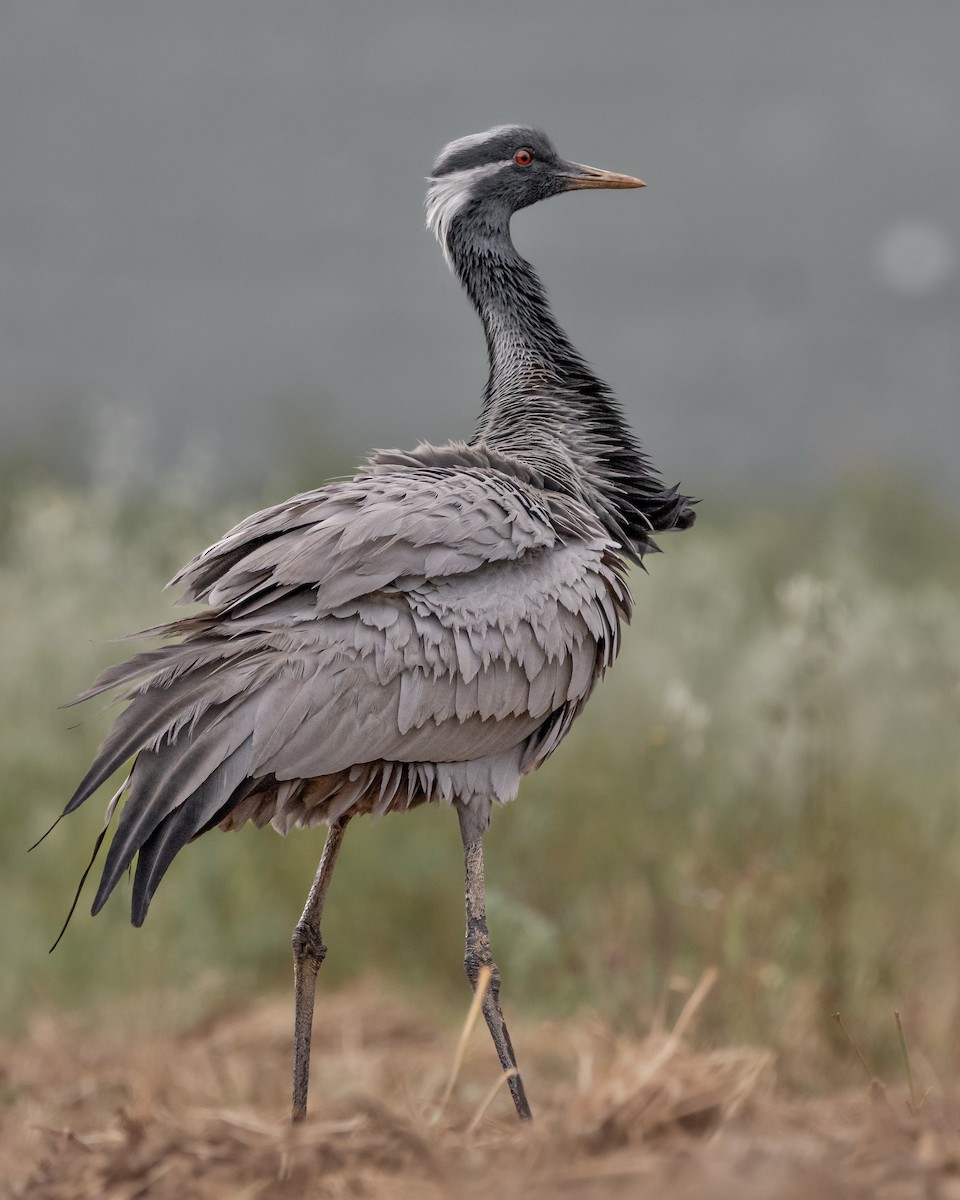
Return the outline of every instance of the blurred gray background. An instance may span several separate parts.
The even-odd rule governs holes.
[[[136,468],[137,479],[197,466],[226,483],[246,486],[295,457],[303,466],[356,459],[370,446],[469,433],[484,377],[483,339],[422,224],[424,177],[445,141],[507,120],[541,124],[569,157],[645,177],[647,192],[563,197],[517,218],[515,240],[542,272],[562,324],[623,399],[657,464],[695,490],[781,484],[810,489],[845,473],[891,468],[960,491],[954,462],[960,438],[960,7],[955,0],[803,0],[690,0],[506,3],[161,0],[6,0],[0,15],[0,459],[80,476]]]

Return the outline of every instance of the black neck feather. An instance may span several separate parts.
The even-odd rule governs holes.
[[[489,373],[474,441],[488,443],[539,471],[546,486],[579,493],[631,557],[656,548],[651,533],[692,524],[688,498],[665,486],[627,426],[616,398],[585,362],[552,315],[543,286],[531,265],[519,254],[510,239],[508,214],[496,222],[469,210],[454,217],[447,232],[447,248],[453,267],[481,318],[487,343]]]

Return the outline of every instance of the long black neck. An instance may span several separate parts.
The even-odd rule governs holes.
[[[578,492],[630,554],[653,548],[649,533],[681,525],[687,498],[664,486],[627,426],[615,397],[584,361],[552,315],[543,286],[532,267],[517,251],[509,234],[509,214],[486,214],[468,211],[455,216],[447,232],[446,248],[454,269],[481,318],[487,343],[489,372],[474,442],[485,442],[539,470],[547,485]]]

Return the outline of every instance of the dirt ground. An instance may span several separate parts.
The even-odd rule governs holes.
[[[704,980],[674,1028],[627,1042],[589,1019],[560,1025],[515,1024],[514,1035],[537,1120],[520,1128],[482,1023],[468,1030],[466,1052],[447,1101],[443,1100],[457,1055],[458,1031],[414,1011],[374,984],[318,997],[310,1115],[296,1130],[287,1124],[292,1002],[282,999],[239,1006],[178,1035],[150,1032],[149,1014],[129,1023],[38,1017],[26,1038],[1,1046],[0,1192],[33,1200],[183,1200],[342,1197],[401,1200],[484,1196],[605,1200],[639,1196],[670,1200],[741,1200],[923,1197],[927,1200],[960,1200],[960,1104],[931,1092],[915,1117],[904,1094],[869,1086],[850,1094],[800,1102],[779,1095],[773,1056],[758,1048],[695,1051],[696,1009],[711,981]]]

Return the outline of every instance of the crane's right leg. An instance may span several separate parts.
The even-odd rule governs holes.
[[[324,903],[349,816],[344,816],[330,825],[318,868],[303,912],[292,937],[295,973],[295,1029],[292,1122],[302,1121],[306,1115],[313,1017],[317,975],[328,951],[321,938],[320,924]]]
[[[503,1070],[510,1073],[508,1084],[520,1120],[529,1121],[532,1115],[517,1066],[515,1054],[502,1012],[499,999],[500,983],[499,971],[492,957],[486,918],[482,834],[467,807],[457,806],[465,857],[466,893],[466,950],[464,964],[472,988],[476,991],[480,969],[486,965],[492,970],[483,1003],[482,1010]]]

